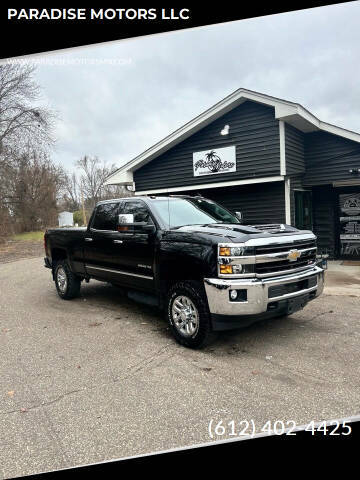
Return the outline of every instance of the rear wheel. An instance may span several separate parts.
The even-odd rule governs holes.
[[[170,328],[173,335],[178,343],[190,348],[201,348],[209,344],[216,336],[212,331],[211,327],[210,314],[205,293],[203,287],[200,282],[187,281],[180,282],[172,286],[168,294],[167,309],[167,315]]]
[[[80,291],[81,279],[74,274],[70,269],[67,260],[62,260],[57,263],[55,268],[54,277],[56,288],[59,295],[62,299],[70,299],[74,298],[79,295]]]

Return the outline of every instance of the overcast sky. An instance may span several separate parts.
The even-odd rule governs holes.
[[[43,101],[60,115],[56,128],[57,145],[52,158],[67,168],[72,168],[75,160],[86,154],[98,156],[108,162],[120,166],[235,90],[241,87],[300,103],[323,121],[360,132],[360,1],[349,3],[192,29],[56,52],[42,57],[51,62],[65,62],[65,65],[39,65],[36,77],[43,90]],[[105,61],[117,64],[93,64]]]

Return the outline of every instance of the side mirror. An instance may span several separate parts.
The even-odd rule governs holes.
[[[243,216],[242,212],[236,211],[235,214],[236,218],[238,219],[240,223],[243,223]]]
[[[134,222],[134,214],[120,214],[118,218],[118,224],[117,231],[122,232],[135,233],[135,231],[142,233],[155,233],[156,229],[155,225],[144,222]]]
[[[132,214],[120,214],[118,217],[118,225],[131,224],[135,223],[134,222],[134,215]]]

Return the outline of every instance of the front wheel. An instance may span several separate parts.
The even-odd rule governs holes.
[[[215,338],[215,334],[213,333],[211,328],[210,313],[208,308],[207,301],[203,286],[199,282],[186,281],[177,283],[171,287],[168,295],[167,306],[167,315],[170,328],[173,335],[178,343],[190,348],[200,348],[206,346]]]
[[[61,298],[66,300],[74,298],[79,295],[80,291],[81,279],[74,274],[70,269],[67,260],[62,260],[56,264],[54,275],[55,284],[58,294]]]

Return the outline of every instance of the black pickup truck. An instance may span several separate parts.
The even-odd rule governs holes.
[[[290,314],[304,307],[306,303],[322,293],[324,281],[324,270],[317,259],[316,236],[310,231],[301,231],[287,224],[243,226],[239,212],[234,214],[220,205],[201,196],[144,196],[116,199],[99,202],[94,209],[87,228],[60,228],[47,230],[45,234],[45,266],[51,269],[59,297],[70,300],[79,294],[81,281],[88,281],[92,278],[123,287],[128,292],[146,303],[153,303],[166,312],[171,331],[178,342],[190,348],[200,348],[219,330],[232,329],[271,317]]]

